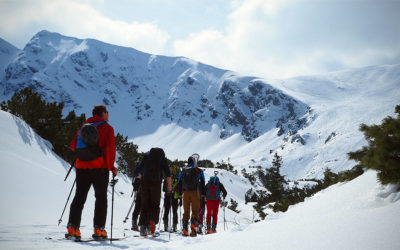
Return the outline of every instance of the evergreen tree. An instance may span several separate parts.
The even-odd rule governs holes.
[[[61,128],[55,135],[53,146],[54,146],[54,151],[60,155],[61,157],[72,165],[74,162],[76,157],[69,147],[69,144],[72,140],[81,126],[85,122],[86,118],[85,114],[81,114],[80,116],[76,116],[75,111],[71,111],[63,120],[63,124]]]
[[[51,102],[46,102],[38,93],[34,92],[31,88],[27,87],[16,93],[6,102],[3,101],[0,106],[2,110],[4,110],[22,119],[33,128],[38,135],[52,143],[54,152],[71,164],[72,164],[75,158],[73,154],[68,147],[69,143],[73,138],[76,132],[85,120],[85,115],[83,114],[79,117],[76,116],[74,111],[71,111],[65,119],[62,118],[62,112],[64,107],[64,103]]]
[[[237,209],[238,203],[234,200],[231,198],[230,201],[231,204],[226,208],[228,208],[237,213],[241,212],[238,210]]]
[[[348,153],[349,158],[358,161],[362,167],[377,170],[379,179],[382,184],[395,183],[400,183],[400,105],[395,106],[395,112],[397,115],[397,119],[389,116],[383,120],[381,125],[374,125],[368,126],[362,123],[359,130],[363,132],[369,146],[365,146],[360,150]]]
[[[325,188],[329,186],[337,183],[339,178],[338,179],[338,175],[332,172],[330,168],[326,168],[324,172],[324,175],[323,188]]]
[[[259,174],[260,180],[263,184],[271,193],[271,200],[277,201],[281,199],[284,193],[284,184],[286,184],[287,183],[284,178],[285,177],[280,174],[280,169],[282,165],[282,157],[280,157],[276,152],[275,154],[272,163],[273,166],[270,168],[265,170],[265,173],[259,170],[258,172]]]
[[[124,137],[120,134],[118,132],[115,138],[116,148],[116,150],[119,155],[117,159],[118,169],[120,172],[129,176],[132,177],[136,164],[143,157],[137,152],[138,146],[130,142],[129,143],[127,137],[128,136]]]
[[[34,92],[31,88],[27,87],[16,93],[7,102],[7,106],[4,102],[1,108],[3,108],[12,114],[21,118],[27,123],[42,137],[47,140],[51,141],[51,137],[58,132],[62,125],[62,112],[64,105],[63,103],[48,103],[42,99],[42,98],[38,93]]]

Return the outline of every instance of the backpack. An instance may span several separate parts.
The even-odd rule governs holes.
[[[161,181],[161,177],[162,163],[165,158],[165,154],[162,148],[152,148],[149,153],[145,160],[144,165],[144,173],[143,180],[150,181]]]
[[[75,153],[76,153],[78,159],[82,161],[91,161],[103,155],[103,153],[99,145],[99,134],[96,127],[106,122],[104,121],[98,121],[100,122],[88,123],[84,124],[79,131],[78,136]]]
[[[206,195],[206,199],[209,200],[219,200],[220,198],[220,185],[219,178],[215,176],[211,176],[209,181],[207,185]]]
[[[188,191],[198,190],[197,189],[198,185],[198,176],[199,172],[197,167],[184,167],[182,171],[182,178],[183,184],[182,182],[183,187],[183,190]]]

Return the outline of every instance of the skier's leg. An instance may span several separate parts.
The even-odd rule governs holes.
[[[142,226],[147,227],[149,223],[149,203],[150,195],[149,184],[146,182],[142,182],[141,187],[141,201],[140,214],[139,225]]]
[[[211,223],[211,219],[213,210],[212,211],[213,205],[212,207],[212,202],[211,200],[207,200],[206,207],[207,205],[207,212],[206,221],[207,223]]]
[[[138,219],[140,211],[141,203],[140,190],[136,195],[135,203],[135,207],[132,216],[132,230],[138,231]]]
[[[103,228],[105,227],[107,214],[107,192],[109,180],[109,171],[106,169],[98,169],[94,170],[90,170],[95,172],[93,174],[94,176],[93,186],[94,188],[96,200],[95,203],[94,222],[94,227]]]
[[[150,231],[154,234],[156,225],[158,223],[160,210],[161,187],[161,182],[154,182],[156,183],[152,183],[150,190],[151,190],[150,207],[149,206],[150,211],[149,220],[150,227]]]
[[[176,226],[178,223],[178,199],[174,199],[174,197],[172,197],[172,204],[173,220],[173,225],[176,231]]]
[[[169,213],[171,206],[170,198],[170,194],[165,193],[164,200],[164,212],[163,216],[164,228],[165,232],[168,224],[168,219]]]
[[[82,212],[87,196],[89,190],[91,185],[91,181],[88,175],[86,170],[77,169],[76,172],[76,190],[75,195],[70,207],[70,211],[68,225],[72,225],[77,229],[79,229],[81,220],[81,216]]]

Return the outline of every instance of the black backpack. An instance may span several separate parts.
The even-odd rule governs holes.
[[[198,184],[199,183],[198,178],[199,171],[197,167],[184,167],[182,171],[182,180],[183,190],[186,191],[190,191],[197,190]]]
[[[98,121],[100,122],[88,123],[84,124],[79,131],[78,136],[75,153],[76,153],[78,159],[82,161],[91,161],[103,155],[103,153],[99,145],[99,136],[98,131],[96,127],[106,122],[104,121]]]
[[[149,153],[147,157],[144,160],[144,173],[143,180],[148,181],[161,181],[161,174],[163,161],[165,160],[165,154],[162,148],[152,148]]]

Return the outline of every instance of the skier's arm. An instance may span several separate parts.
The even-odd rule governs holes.
[[[224,200],[227,195],[227,192],[223,184],[221,182],[220,184],[220,189],[223,194],[223,198]]]
[[[70,142],[69,146],[72,151],[75,151],[76,147],[77,139],[79,131],[78,132],[74,137],[72,141]]]
[[[204,196],[205,194],[205,178],[204,173],[201,169],[200,178],[200,186],[201,190],[200,190],[202,195]]]
[[[172,178],[171,177],[167,177],[168,188],[168,192],[171,193],[172,193]]]
[[[179,196],[182,196],[182,178],[181,180],[182,176],[182,172],[179,173],[177,188],[178,188],[178,192]]]
[[[106,142],[104,152],[106,165],[109,170],[113,170],[114,166],[115,157],[116,155],[115,138],[114,129],[110,126],[106,126]]]
[[[144,163],[146,156],[147,155],[145,155],[140,163],[135,169],[133,176],[138,177],[136,178],[141,179],[142,176],[141,175],[143,168]]]
[[[167,191],[170,193],[172,190],[172,181],[170,169],[168,165],[168,163],[166,159],[164,159],[163,168],[164,169],[164,173],[167,178],[166,178],[168,186],[167,187]]]

